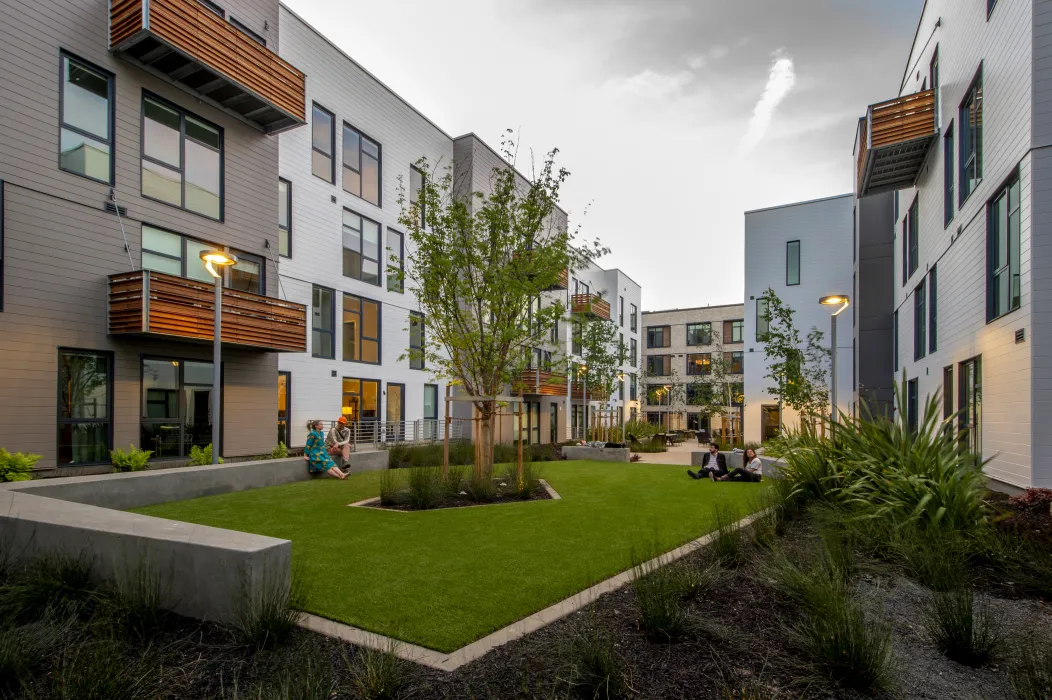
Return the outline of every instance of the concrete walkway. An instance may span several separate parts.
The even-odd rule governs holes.
[[[703,451],[707,449],[707,445],[699,445],[696,439],[691,439],[669,448],[665,453],[638,453],[641,463],[691,466],[691,452],[698,451]]]

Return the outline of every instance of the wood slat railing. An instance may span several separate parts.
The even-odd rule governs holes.
[[[609,302],[596,295],[588,294],[576,294],[571,296],[571,309],[573,313],[590,314],[609,320],[611,311]]]
[[[532,370],[528,369],[521,372],[519,380],[513,383],[512,388],[513,395],[567,397],[567,379],[566,375],[543,370]],[[584,385],[582,381],[575,381],[571,389],[573,400],[584,400]],[[607,401],[608,395],[596,393],[593,387],[588,393],[588,400],[593,401]]]
[[[936,90],[930,89],[871,105],[867,110],[867,114],[860,122],[858,132],[859,138],[856,169],[859,195],[867,194],[870,172],[879,166],[879,162],[885,151],[907,147],[913,144],[918,152],[924,149],[924,140],[932,140],[939,130],[936,120]],[[921,153],[921,158],[913,161],[919,169],[923,158]]]

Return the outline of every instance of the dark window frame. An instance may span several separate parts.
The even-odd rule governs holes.
[[[387,227],[384,250],[388,253],[385,268],[386,287],[387,291],[401,294],[405,293],[404,275],[405,265],[405,233],[392,227]],[[399,262],[399,266],[395,268],[390,261],[390,255],[391,249],[388,244],[391,233],[397,235],[399,239],[399,249],[398,254]],[[398,274],[392,276],[390,273],[392,269],[397,269]],[[396,285],[392,289],[392,283]]]
[[[638,363],[638,342],[636,338],[630,338],[630,366],[637,369]]]
[[[937,44],[933,51],[932,57],[929,63],[929,75],[930,87],[933,91],[936,128],[941,127],[941,109],[940,100],[941,92],[940,85],[939,62],[940,56],[939,45]]]
[[[946,128],[943,140],[944,173],[944,228],[948,227],[956,215],[955,187],[956,169],[956,158],[954,136],[954,123],[952,119]]]
[[[359,333],[360,342],[356,346],[358,357],[362,357],[362,344],[366,341],[377,342],[377,361],[373,362],[362,359],[348,359],[346,342],[341,349],[341,361],[377,366],[382,365],[383,355],[382,340],[383,306],[382,302],[353,293],[341,292],[341,339],[343,338],[344,314],[348,313],[346,309],[346,303],[349,298],[358,300],[359,306],[358,316],[361,329]],[[366,335],[365,313],[364,308],[365,303],[376,304],[376,337]]]
[[[226,19],[226,11],[220,6],[210,0],[197,0],[198,3],[221,18]]]
[[[978,189],[983,179],[982,139],[983,133],[982,113],[984,109],[983,78],[983,62],[980,66],[965,92],[965,96],[958,107],[958,159],[957,163],[958,177],[958,206],[962,207],[972,193]],[[977,104],[976,110],[978,114],[974,143],[972,143],[969,116],[972,105]],[[969,163],[974,159],[976,177],[974,186],[970,185],[970,179],[965,176]],[[968,149],[966,158],[966,145]]]
[[[422,354],[426,343],[426,316],[422,312],[414,311],[409,312],[409,321],[410,325],[409,332],[409,365],[411,370],[426,370],[426,361]],[[418,321],[420,329],[420,345],[416,346],[413,343],[413,327],[414,320]],[[413,351],[421,353],[419,357],[414,357]]]
[[[987,21],[988,21],[997,3],[997,0],[987,0]]]
[[[114,448],[114,371],[115,367],[114,352],[64,346],[58,346],[57,351],[58,369],[56,377],[57,392],[56,409],[56,464],[58,468],[76,467],[110,463],[108,452]],[[108,374],[107,389],[107,405],[108,413],[107,420],[63,418],[61,407],[63,392],[61,384],[62,372],[62,358],[64,353],[78,353],[102,356],[107,359],[107,370]],[[58,463],[60,451],[60,442],[58,432],[63,425],[91,424],[103,422],[108,424],[107,435],[108,443],[107,458],[96,462],[83,462],[63,464]]]
[[[919,195],[917,195],[908,209],[902,225],[903,280],[901,284],[906,285],[911,277],[919,270]]]
[[[290,446],[291,438],[289,427],[291,425],[292,393],[292,375],[291,371],[278,371],[279,382],[281,377],[285,377],[286,398],[285,415],[285,440],[282,440],[281,425],[282,421],[280,403],[278,411],[278,423],[279,427],[278,436],[278,441],[285,443],[286,447]]]
[[[929,296],[927,309],[928,317],[928,350],[929,354],[936,352],[938,347],[937,336],[938,327],[937,322],[937,286],[938,282],[937,273],[937,265],[933,265],[929,271],[928,292]]]
[[[382,288],[385,286],[384,282],[386,267],[381,267],[379,258],[381,250],[386,251],[386,239],[383,225],[377,220],[362,214],[348,207],[343,207],[341,214],[341,255],[343,250],[350,250],[358,253],[361,263],[360,270],[364,270],[364,261],[375,262],[377,266],[377,279],[376,283],[363,279],[364,271],[360,277],[348,275],[341,265],[341,271],[344,277]],[[342,230],[345,225],[343,221],[343,213],[349,213],[360,218],[363,222],[359,231],[360,248],[357,252],[342,245]],[[375,225],[377,233],[377,259],[369,258],[365,255],[365,220]]]
[[[259,280],[259,292],[246,292],[262,296],[266,296],[266,258],[258,255],[232,250],[227,246],[217,245],[201,239],[183,234],[173,230],[144,221],[140,227],[140,268],[146,269],[143,263],[142,256],[143,252],[159,257],[180,261],[181,269],[179,277],[196,282],[208,283],[188,276],[188,265],[195,261],[188,255],[187,245],[190,240],[221,250],[226,250],[237,256],[239,260],[243,259],[257,263],[260,269]],[[142,228],[148,228],[180,238],[180,258],[176,257],[166,253],[146,248],[142,232]],[[231,289],[231,267],[221,269],[224,288]],[[162,274],[170,274],[162,271],[150,270]]]
[[[745,335],[744,319],[732,319],[727,322],[731,330],[729,343],[732,344],[743,343]]]
[[[327,182],[332,185],[335,185],[335,114],[316,102],[312,102],[311,132],[312,138],[311,148],[312,152],[316,152],[328,158],[330,163],[330,175],[328,179],[321,176],[314,172],[312,155],[312,175]],[[330,154],[326,154],[315,146],[313,138],[314,122],[314,110],[319,111],[328,116],[330,124],[329,135]]]
[[[907,426],[911,434],[917,434],[919,427],[919,378],[915,378],[907,380],[907,403],[906,410]]]
[[[293,203],[293,186],[291,181],[284,178],[279,177],[279,198],[281,182],[286,184],[286,208],[288,220],[283,227],[280,217],[278,227],[279,231],[278,250],[279,257],[292,258],[293,243],[292,239]],[[287,253],[281,253],[281,240],[282,232],[284,232],[287,246]]]
[[[59,53],[59,85],[58,92],[59,96],[57,164],[60,170],[93,181],[113,186],[115,181],[116,122],[115,113],[116,91],[116,75],[112,72],[102,68],[91,62],[84,59],[69,51],[62,49]],[[64,119],[64,83],[65,79],[64,62],[70,60],[81,64],[86,68],[107,77],[108,83],[108,125],[109,137],[108,141],[77,127],[65,124]],[[62,166],[61,135],[63,129],[68,129],[78,134],[97,141],[105,141],[109,146],[109,179],[104,181],[82,173],[71,170]]]
[[[659,376],[663,377],[667,376],[671,376],[671,354],[667,354],[663,355],[648,355],[646,358],[646,368],[648,376]],[[662,365],[662,369],[661,373],[656,373],[651,370],[652,361],[657,361],[660,360]]]
[[[311,351],[311,356],[315,358],[335,360],[335,308],[336,292],[334,289],[315,284],[312,284],[312,296],[311,313],[312,319],[311,330],[312,334]],[[327,330],[314,327],[314,295],[316,291],[323,291],[329,291],[330,305],[329,309],[330,329]],[[316,331],[328,335],[330,340],[329,346],[331,350],[331,354],[327,355],[319,354],[316,345],[313,341],[313,333]]]
[[[769,300],[760,298],[756,300],[756,342],[764,342],[770,329],[770,319]],[[766,330],[761,333],[761,326]],[[761,306],[763,310],[761,313]]]
[[[927,295],[926,278],[923,278],[913,292],[914,302],[914,361],[918,361],[926,357],[927,347]]]
[[[344,401],[346,396],[357,396],[359,400],[359,410],[360,414],[358,418],[348,422],[355,423],[365,423],[378,424],[382,422],[381,415],[385,408],[384,401],[384,382],[380,379],[350,376],[341,376],[341,415],[343,415]],[[366,393],[363,388],[367,383],[376,385],[376,417],[364,418],[364,397]],[[357,381],[359,384],[357,393],[344,390],[346,381]]]
[[[239,31],[254,41],[265,47],[268,45],[266,39],[243,23],[232,16],[230,16],[227,21]]]
[[[164,355],[142,354],[139,358],[139,413],[138,420],[140,449],[149,449],[141,443],[142,427],[143,423],[161,423],[179,421],[180,425],[178,446],[180,454],[160,457],[162,459],[178,459],[188,457],[190,451],[186,443],[186,428],[187,408],[185,398],[185,362],[213,365],[213,373],[217,371],[211,358],[205,359],[190,358],[173,355]],[[153,419],[146,416],[145,383],[144,367],[146,361],[178,362],[178,416],[174,419]],[[225,432],[223,424],[225,410],[225,374],[223,370],[225,359],[220,363],[220,414],[219,418],[220,436],[219,452],[222,454]],[[196,383],[190,386],[204,386]],[[213,385],[209,384],[210,390]]]
[[[348,167],[359,175],[359,193],[355,193],[348,189],[347,190],[345,172],[341,174],[341,188],[349,194],[361,200],[378,208],[382,208],[383,198],[383,168],[382,164],[383,152],[383,147],[381,143],[347,121],[343,121],[341,135],[345,144],[348,129],[358,135],[359,143],[357,168],[350,166],[345,159],[346,146],[342,143],[341,154],[341,166],[345,171]],[[364,182],[363,175],[363,161],[365,156],[362,142],[367,140],[376,146],[377,152],[377,201],[373,202],[365,198],[362,194]]]
[[[630,304],[631,309],[630,316],[630,332],[638,332],[638,325],[637,321],[638,317],[638,310],[636,304]]]
[[[1003,318],[1020,309],[1022,305],[1022,289],[1021,280],[1022,258],[1021,254],[1022,232],[1022,191],[1020,174],[1018,165],[997,189],[986,205],[987,235],[986,295],[987,299],[987,323]],[[1005,223],[1009,230],[1005,234],[1007,246],[1005,267],[995,268],[997,256],[997,246],[1000,230],[997,219],[997,204],[1003,198],[1005,202],[1006,214]],[[997,310],[997,288],[996,279],[1003,274],[1007,274],[1009,278],[1007,309],[1000,314]],[[1011,221],[1013,213],[1011,194],[1013,187],[1016,191],[1015,200],[1017,221],[1015,242],[1012,239]],[[1014,287],[1012,283],[1013,265],[1019,278],[1019,297],[1013,297]]]
[[[786,286],[797,286],[801,284],[802,273],[801,268],[802,260],[801,247],[801,240],[791,240],[786,242],[786,261],[785,274]],[[790,252],[791,248],[795,243],[796,267],[796,278],[795,282],[790,279]]]
[[[660,326],[649,326],[645,327],[646,341],[646,346],[648,349],[655,348],[667,348],[671,347],[671,325],[662,325]],[[662,344],[653,344],[651,332],[661,329]]]
[[[711,360],[711,353],[688,353],[686,356],[686,376],[706,376],[711,375],[712,369]],[[692,371],[692,368],[700,367],[703,371]]]
[[[685,324],[686,330],[686,345],[690,347],[698,347],[707,346],[712,344],[712,322],[693,322]],[[691,342],[693,332],[694,341],[700,340],[705,342]],[[699,330],[701,334],[699,339]]]
[[[410,165],[410,205],[416,203],[420,214],[420,225],[421,229],[426,229],[426,203],[419,198],[419,189],[414,189],[412,183],[413,177],[413,173],[419,174],[421,182],[421,190],[426,182],[426,175],[424,171],[414,165]]]
[[[726,374],[744,374],[744,351],[729,351],[724,353],[724,360],[726,367]]]
[[[896,308],[893,314],[893,327],[892,331],[893,345],[893,371],[897,373],[899,368],[899,347],[900,335],[899,312]]]
[[[429,383],[424,385],[423,420],[438,420],[439,413],[439,398],[438,385]],[[435,399],[434,404],[435,415],[433,417],[426,414],[427,400],[427,395],[429,391],[433,391]]]
[[[624,297],[619,295],[619,325],[622,329],[624,326]]]
[[[982,389],[983,385],[982,374],[982,359],[979,355],[958,363],[958,378],[957,382],[958,392],[958,439],[962,440],[961,446],[970,448],[975,455],[982,455]],[[969,367],[973,369],[975,381],[971,392],[967,391],[966,383],[968,374],[965,370]],[[973,420],[969,424],[969,412]]]

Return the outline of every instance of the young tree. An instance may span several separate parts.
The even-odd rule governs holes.
[[[557,284],[561,272],[579,267],[600,250],[597,242],[590,247],[574,244],[574,234],[555,225],[553,215],[569,171],[555,166],[556,150],[549,152],[540,168],[524,186],[515,170],[515,145],[509,136],[501,143],[506,165],[493,169],[490,194],[457,191],[452,167],[439,174],[422,158],[416,165],[425,174],[415,198],[409,201],[403,188],[399,198],[400,222],[408,234],[405,277],[426,316],[426,332],[422,349],[413,351],[434,374],[460,386],[474,401],[480,422],[480,463],[476,465],[476,476],[488,479],[492,472],[497,402],[492,398],[500,395],[523,368],[525,351],[542,343],[550,327],[566,313],[560,301],[534,309],[529,323],[531,303]]]
[[[645,366],[640,369],[639,380],[642,390],[643,402],[648,405],[667,408],[667,420],[662,423],[665,427],[670,427],[671,413],[678,406],[685,405],[686,395],[686,384],[679,375],[673,364],[668,375],[650,374]]]
[[[723,417],[727,411],[727,407],[732,406],[732,383],[728,380],[729,368],[725,359],[724,348],[719,331],[712,331],[712,345],[713,349],[710,355],[709,373],[705,375],[695,375],[692,384],[688,404],[698,406],[701,417],[710,419],[715,416]]]
[[[587,391],[584,416],[586,436],[589,425],[588,414],[588,399],[593,398],[604,400],[617,389],[622,373],[621,367],[626,363],[627,354],[623,343],[617,341],[617,325],[612,321],[592,315],[574,314],[575,327],[580,329],[580,355],[582,374],[587,383]]]
[[[801,412],[813,426],[822,416],[826,415],[829,404],[829,389],[826,381],[830,371],[829,362],[831,355],[831,350],[823,345],[824,333],[813,326],[807,337],[807,343],[803,353],[802,375],[804,380],[800,398]]]

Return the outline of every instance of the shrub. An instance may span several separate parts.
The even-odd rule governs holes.
[[[628,421],[625,425],[625,430],[626,436],[630,434],[639,440],[650,437],[662,431],[661,426],[649,423],[645,421],[637,421]]]
[[[663,442],[657,441],[649,440],[646,442],[636,442],[630,443],[630,451],[636,453],[662,453],[667,452],[667,447]]]
[[[0,482],[13,482],[30,480],[32,476],[32,469],[41,456],[35,454],[18,452],[13,454],[0,446]]]
[[[320,663],[308,657],[294,669],[284,668],[276,680],[260,681],[251,689],[244,693],[239,690],[236,677],[229,700],[330,700],[335,697],[334,690],[335,685],[332,670],[327,664]],[[225,692],[222,697],[227,698]]]
[[[850,581],[855,575],[858,569],[854,553],[855,538],[853,532],[849,527],[822,527],[821,534],[823,545],[823,553],[826,565],[829,570],[843,579],[845,583]]]
[[[149,676],[156,671],[142,661],[129,663],[118,643],[112,640],[85,641],[70,647],[58,657],[52,677],[53,696],[65,700],[96,700],[102,698],[109,700],[138,700],[151,697],[147,690]]]
[[[639,608],[641,626],[647,637],[653,641],[662,642],[677,641],[686,635],[688,624],[687,615],[682,602],[685,591],[682,573],[671,566],[662,566],[660,561],[644,561],[633,552],[633,585]]]
[[[923,532],[912,530],[898,532],[893,544],[910,576],[929,589],[941,593],[959,589],[967,584],[969,578],[967,558],[968,546],[962,538],[951,533]]]
[[[702,598],[717,586],[722,576],[722,572],[717,565],[708,565],[697,557],[692,557],[677,566],[675,570],[679,578],[680,593],[683,600],[693,600]]]
[[[1022,659],[1012,670],[1011,684],[1014,691],[1019,700],[1046,700],[1052,696],[1052,651],[1040,641],[1032,640],[1022,648]]]
[[[284,442],[279,442],[277,446],[272,450],[271,455],[271,459],[284,459],[288,457],[289,453],[288,447],[286,446]]]
[[[50,656],[64,645],[70,633],[69,625],[59,621],[58,617],[49,611],[39,620],[23,625],[3,626],[0,630],[0,697],[5,689],[9,690],[18,686],[34,672],[44,666]]]
[[[765,578],[772,582],[776,590],[799,605],[807,615],[821,616],[828,604],[847,596],[847,588],[843,576],[830,565],[827,559],[823,559],[808,568],[799,568],[783,555],[777,555],[764,567]]]
[[[405,662],[396,657],[393,646],[385,651],[363,647],[359,650],[353,662],[345,656],[345,661],[349,673],[352,696],[360,700],[393,700],[399,697],[409,684],[409,670]]]
[[[380,475],[380,498],[381,504],[389,506],[397,503],[399,493],[404,487],[404,474],[394,469],[389,468],[382,471]]]
[[[465,489],[471,499],[478,503],[491,503],[495,498],[495,486],[493,480],[485,475],[479,476],[473,472],[465,487]]]
[[[150,450],[141,450],[130,444],[127,452],[120,448],[110,451],[111,464],[117,472],[135,472],[147,469],[149,459],[154,452]]]
[[[189,458],[188,466],[204,466],[213,464],[213,449],[211,443],[204,448],[195,445],[191,447]],[[222,464],[224,461],[220,456],[218,463]]]
[[[714,512],[716,527],[711,547],[714,558],[721,566],[732,567],[738,567],[744,560],[744,550],[743,537],[736,513],[732,512],[728,507],[717,504],[714,508]]]
[[[426,510],[434,508],[441,502],[444,488],[440,467],[417,467],[409,470],[408,477],[408,492],[410,505],[416,510]]]
[[[972,589],[966,587],[951,591],[934,593],[925,611],[925,626],[937,648],[950,659],[967,666],[978,667],[989,661],[1000,642],[1000,635],[984,598],[977,599]]]
[[[631,691],[623,661],[616,650],[613,634],[598,620],[596,613],[592,612],[590,622],[575,629],[569,648],[569,664],[568,683],[578,696],[592,700],[612,700],[629,696]]]
[[[48,555],[33,561],[19,570],[14,571],[7,582],[0,586],[0,620],[7,619],[13,622],[30,622],[38,620],[51,611],[62,616],[91,613],[98,601],[98,592],[94,580],[91,562],[85,558],[62,555]]]
[[[467,469],[462,465],[450,465],[446,474],[443,485],[447,493],[451,495],[456,495],[460,493],[463,480]]]
[[[107,602],[117,626],[143,639],[149,638],[153,632],[162,628],[169,615],[162,605],[166,590],[159,573],[144,562],[140,562],[137,566],[118,578],[114,584],[107,589]]]
[[[521,482],[519,481],[517,465],[514,464],[508,465],[504,475],[505,482],[512,486],[517,497],[521,499],[528,499],[539,484],[540,476],[540,471],[533,463],[524,461],[522,478]]]
[[[1029,512],[1041,512],[1048,513],[1052,507],[1052,489],[1042,488],[1032,488],[1027,490],[1022,494],[1008,498],[1008,505],[1013,509]]]
[[[294,571],[289,581],[278,571],[263,571],[262,584],[257,594],[253,595],[248,584],[248,574],[243,572],[242,592],[234,602],[234,607],[227,625],[239,643],[255,649],[273,648],[286,640],[296,627],[301,615],[299,611],[304,605],[307,595],[305,580]]]

